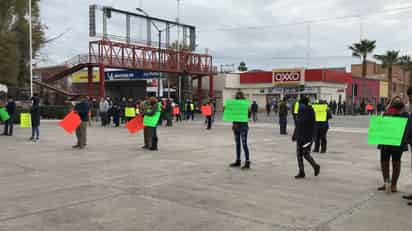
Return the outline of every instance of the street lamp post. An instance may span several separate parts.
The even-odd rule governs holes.
[[[159,73],[157,87],[157,96],[160,97],[160,90],[161,72],[161,38],[162,32],[176,25],[168,26],[162,30],[152,21],[151,22],[152,24],[158,32],[159,41],[158,42],[158,61]],[[136,8],[136,10],[144,14],[148,17],[150,17],[148,13],[146,12],[141,8]],[[169,88],[169,98],[170,96],[170,86]]]
[[[32,64],[33,64],[32,60],[33,56],[32,43],[32,4],[31,6],[32,1],[30,0],[29,1],[29,59],[30,67],[29,65],[30,79],[30,97],[33,97],[33,75]]]

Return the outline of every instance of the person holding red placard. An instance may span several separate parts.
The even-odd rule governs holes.
[[[213,108],[211,103],[209,100],[207,103],[203,105],[201,109],[202,109],[202,113],[206,118],[207,128],[205,129],[209,130],[211,129],[212,121],[212,112]]]
[[[80,97],[80,102],[76,104],[74,108],[74,112],[78,114],[81,120],[81,122],[80,126],[78,126],[76,130],[77,144],[72,147],[74,148],[83,149],[87,144],[87,124],[89,120],[88,111],[89,113],[89,105],[86,98],[83,96]]]

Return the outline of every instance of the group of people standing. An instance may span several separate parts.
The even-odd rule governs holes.
[[[36,95],[34,95],[31,99],[30,114],[31,122],[30,120],[32,130],[32,134],[30,138],[31,141],[35,142],[39,140],[40,136],[39,125],[40,127],[40,98]],[[8,112],[9,118],[5,121],[4,122],[4,132],[1,134],[4,136],[13,136],[13,134],[14,124],[18,116],[16,103],[12,97],[10,97],[5,105],[4,104],[0,102],[0,107],[5,107],[7,114]]]

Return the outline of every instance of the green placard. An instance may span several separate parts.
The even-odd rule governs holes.
[[[3,121],[5,121],[9,119],[10,117],[8,113],[4,108],[0,108],[0,119]]]
[[[136,116],[136,112],[135,108],[131,107],[126,107],[125,110],[125,116],[128,117],[134,117]]]
[[[20,127],[23,128],[31,128],[31,114],[29,113],[21,113],[20,116]]]
[[[402,140],[406,127],[408,120],[407,118],[400,117],[378,116],[372,116],[370,119],[370,125],[368,131],[368,144],[375,145],[388,145],[397,146],[401,145]]]
[[[160,112],[156,112],[153,116],[144,116],[144,120],[143,122],[144,126],[149,127],[156,127],[158,123],[161,113]]]
[[[224,106],[223,121],[232,122],[248,122],[248,115],[250,104],[251,103],[247,100],[243,100],[230,99],[226,100]]]

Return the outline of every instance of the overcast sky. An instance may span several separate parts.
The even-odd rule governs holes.
[[[358,63],[359,60],[351,58],[351,54],[347,47],[360,39],[361,33],[363,38],[377,40],[377,46],[376,53],[381,53],[389,49],[401,50],[402,54],[412,53],[412,45],[411,41],[412,31],[409,27],[412,21],[412,4],[411,0],[271,0],[181,0],[181,22],[196,26],[197,32],[197,52],[204,52],[206,47],[213,56],[215,65],[226,64],[234,64],[238,65],[241,60],[245,61],[250,69],[260,69],[269,70],[282,67],[319,67],[347,67],[352,63]],[[49,38],[69,30],[62,38],[46,46],[42,51],[42,55],[47,57],[46,64],[58,64],[76,55],[88,52],[88,4],[106,5],[125,10],[132,11],[141,4],[139,0],[41,0],[41,13],[42,21],[48,28],[46,35]],[[174,20],[177,16],[177,5],[176,0],[142,0],[143,9],[153,16]],[[311,46],[309,64],[306,58],[309,43]],[[313,21],[310,26],[300,22]],[[362,20],[358,17],[349,18],[353,15],[362,15]],[[310,27],[310,37],[308,33]]]

